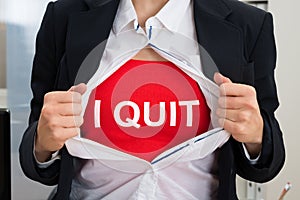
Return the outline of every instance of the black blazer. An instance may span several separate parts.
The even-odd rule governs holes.
[[[274,116],[274,112],[279,106],[274,78],[274,70],[276,63],[276,49],[274,39],[272,18],[271,14],[234,0],[194,0],[194,17],[198,41],[202,45],[201,52],[202,62],[215,62],[220,72],[235,82],[244,83],[254,86],[257,92],[257,97],[264,122],[263,144],[260,158],[256,165],[251,165],[245,156],[241,144],[231,138],[221,149],[219,160],[219,199],[226,200],[236,199],[235,177],[236,173],[247,179],[258,182],[265,182],[270,180],[278,174],[283,165],[285,158],[285,151],[280,128]],[[46,169],[39,169],[36,164],[32,153],[37,125],[45,93],[55,90],[67,90],[74,84],[75,78],[80,66],[89,52],[108,37],[118,6],[119,0],[60,0],[49,3],[37,37],[36,46],[36,52],[33,65],[31,85],[33,93],[33,98],[31,102],[31,112],[28,128],[25,132],[20,147],[20,160],[24,173],[31,179],[47,185],[59,184],[55,199],[68,199],[71,184],[74,174],[72,157],[67,151],[65,147],[61,150],[62,159],[57,161]],[[97,68],[105,46],[96,48],[100,59],[90,61],[88,66]],[[207,51],[211,58],[203,57],[203,48]],[[207,76],[211,77],[212,72],[204,70]]]

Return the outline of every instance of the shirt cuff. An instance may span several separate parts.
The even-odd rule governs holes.
[[[250,155],[244,143],[242,143],[242,144],[246,158],[249,160],[250,164],[254,165],[255,163],[256,165],[259,159],[261,154],[261,151],[259,154],[255,159],[251,159],[250,156]]]
[[[48,167],[54,163],[56,161],[54,160],[61,159],[61,157],[59,153],[59,150],[53,153],[50,160],[49,160],[45,162],[39,162],[36,157],[35,152],[35,144],[33,150],[33,155],[35,159],[37,165],[40,169],[44,169]]]
[[[55,160],[59,159],[62,157],[59,155],[59,151],[55,151],[57,152],[53,153],[50,160],[46,162],[39,162],[36,157],[34,151],[33,154],[34,152],[34,157],[36,161],[38,167],[42,169],[49,167],[49,166],[55,162]]]

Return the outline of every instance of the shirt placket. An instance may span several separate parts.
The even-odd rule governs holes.
[[[154,169],[150,169],[146,172],[145,172],[141,180],[138,188],[136,192],[136,197],[133,199],[140,200],[155,200],[157,199],[156,194],[157,185],[158,177],[157,171],[153,170]]]

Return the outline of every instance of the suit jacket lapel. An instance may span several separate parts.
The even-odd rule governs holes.
[[[89,65],[85,65],[87,73],[89,77],[91,71],[95,70],[101,58],[105,46],[103,42],[107,39],[113,23],[114,17],[118,7],[118,0],[102,1],[99,3],[101,1],[93,0],[85,0],[90,10],[75,14],[70,16],[67,29],[66,44],[66,52],[60,64],[65,66],[68,71],[64,71],[65,67],[61,67],[61,71],[58,73],[63,73],[63,75],[58,75],[64,80],[58,80],[60,89],[67,89],[76,82],[73,81],[81,82],[80,78],[76,78],[79,68],[84,60],[89,60]],[[61,162],[61,174],[68,174],[67,170],[69,170],[69,176],[60,176],[59,179],[58,192],[54,199],[69,199],[69,195],[74,174],[73,167],[73,160],[66,148],[62,148],[62,155],[64,158]],[[94,54],[98,53],[98,60],[85,59],[86,57],[96,46],[101,48],[96,48],[97,52],[93,51]],[[66,76],[68,76],[70,85],[66,84]]]
[[[114,0],[84,0],[90,9],[94,9],[102,6],[113,1],[118,2]]]
[[[243,68],[245,64],[243,57],[243,43],[242,32],[238,27],[226,20],[226,17],[229,16],[232,11],[222,0],[194,0],[194,17],[198,41],[201,46],[200,48],[201,60],[204,73],[211,79],[212,79],[214,72],[218,71],[229,77],[236,82],[240,82],[242,78]]]
[[[69,78],[70,84],[75,84],[79,82],[87,82],[94,73],[98,66],[104,50],[107,38],[108,38],[114,19],[118,7],[119,1],[117,0],[85,0],[90,10],[71,15],[69,18],[67,31],[66,44],[66,64],[68,67]],[[91,56],[91,54],[96,54],[99,56]]]
[[[212,80],[215,72],[219,71],[226,76],[230,77],[233,82],[244,82],[243,77],[245,63],[244,58],[242,31],[233,24],[226,20],[232,11],[227,6],[222,0],[194,0],[194,15],[198,41],[200,45],[200,53],[203,72],[206,76]],[[219,173],[219,194],[218,192],[219,199],[232,199],[232,193],[227,190],[234,191],[231,177],[233,169],[231,169],[233,160],[232,159],[232,150],[228,142],[227,144],[223,146],[219,159],[220,168]],[[225,160],[223,155],[227,156]]]

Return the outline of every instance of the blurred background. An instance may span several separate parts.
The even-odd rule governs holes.
[[[47,4],[50,0],[0,0],[0,108],[9,108],[11,117],[11,143],[10,152],[3,152],[11,154],[11,198],[15,200],[39,200],[46,199],[53,187],[47,187],[26,178],[21,171],[18,159],[18,147],[20,143],[22,135],[26,127],[29,113],[29,103],[31,98],[30,83],[31,68],[35,47],[35,38],[43,15]],[[299,85],[300,67],[299,63],[300,47],[300,2],[296,0],[274,0],[254,1],[250,0],[245,2],[271,12],[274,18],[276,42],[277,42],[278,58],[276,73],[276,77],[280,101],[281,105],[276,114],[283,130],[285,140],[287,155],[285,166],[279,175],[273,180],[264,184],[259,184],[248,182],[240,178],[237,179],[238,191],[239,198],[243,200],[258,200],[262,199],[271,200],[277,199],[287,182],[291,182],[292,188],[285,197],[285,199],[295,200],[300,198],[300,176],[297,175],[297,169],[300,169],[300,157],[298,154],[298,142],[300,142],[300,132],[298,126],[300,123],[300,108],[297,106],[300,101],[300,92]],[[0,165],[6,165],[1,162]]]
[[[5,88],[0,90],[0,95],[2,95],[2,100],[0,103],[0,107],[5,107],[9,108],[11,116],[11,199],[20,200],[37,200],[46,199],[52,188],[36,183],[25,177],[20,167],[18,156],[18,149],[23,133],[26,128],[29,114],[29,105],[31,97],[30,82],[31,68],[35,47],[35,38],[43,16],[47,4],[50,0],[0,0],[0,88]]]

